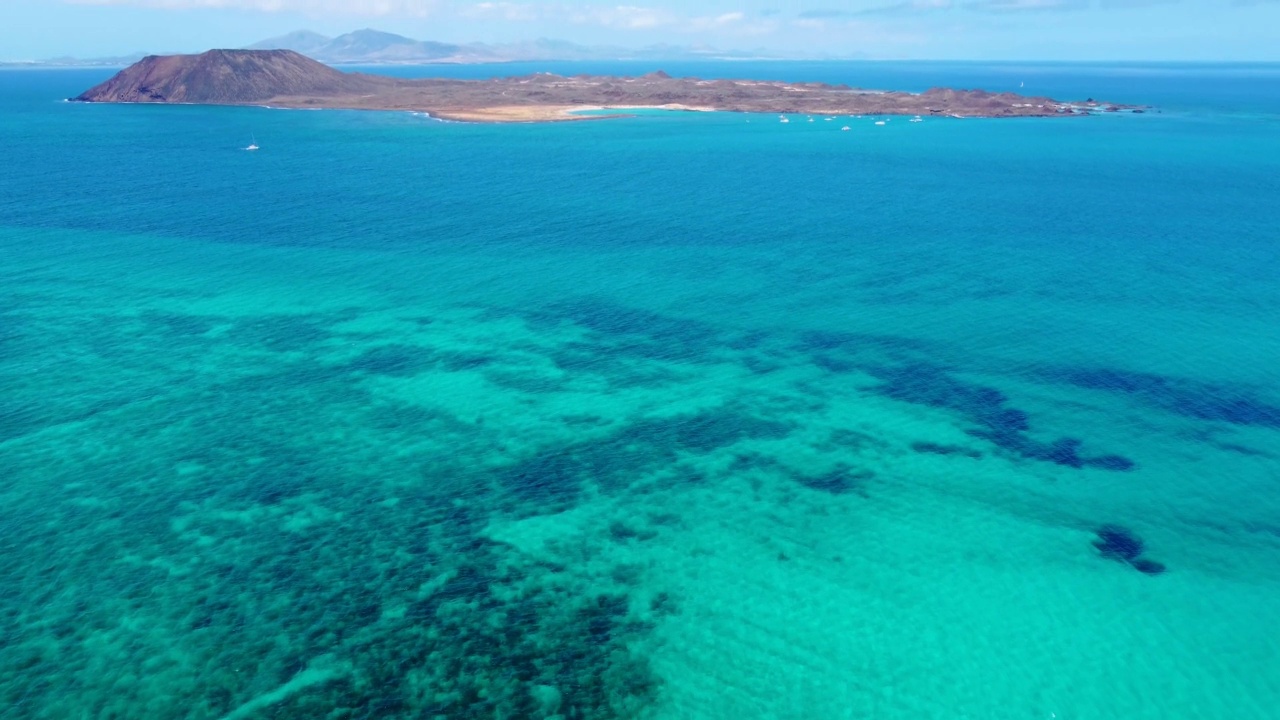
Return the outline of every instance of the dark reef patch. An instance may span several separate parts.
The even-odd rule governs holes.
[[[1107,470],[1125,472],[1135,469],[1136,465],[1131,459],[1118,455],[1107,455],[1090,458],[1087,458],[1083,461],[1086,466]]]
[[[774,439],[786,436],[794,428],[791,424],[757,418],[730,406],[690,414],[634,420],[601,437],[547,449],[531,457],[496,471],[498,482],[517,496],[549,512],[564,509],[575,500],[585,483],[593,482],[606,492],[618,490],[647,473],[676,461],[680,452],[704,454],[746,439]]]
[[[514,503],[520,513],[544,511],[543,498],[516,499],[498,482],[503,474],[472,458],[493,458],[497,433],[444,411],[372,397],[351,367],[315,359],[341,348],[326,315],[228,320],[213,326],[201,318],[146,316],[97,330],[86,322],[84,340],[108,359],[123,357],[119,383],[31,398],[15,392],[0,399],[0,435],[24,434],[67,418],[97,416],[89,436],[102,442],[92,453],[68,443],[65,468],[9,446],[0,483],[9,493],[0,514],[0,545],[29,550],[0,554],[0,678],[0,706],[57,717],[222,717],[330,658],[339,674],[256,711],[256,716],[286,720],[325,718],[622,718],[639,716],[656,698],[659,682],[643,654],[650,632],[650,590],[640,597],[599,592],[590,571],[531,560],[483,535],[493,517]],[[577,442],[546,464],[541,477],[571,473],[569,495],[584,480],[627,483],[643,468],[785,426],[754,422],[732,407],[628,426],[602,417],[573,418]],[[422,352],[406,344],[359,357],[360,373],[400,374],[416,370],[487,368],[485,355]],[[156,343],[177,344],[186,337],[196,359],[206,343],[226,344],[231,356],[175,365],[160,388],[140,387],[128,363],[157,363]],[[141,679],[133,670],[164,654],[172,637],[181,637],[187,669],[163,662]],[[653,533],[642,514],[633,527],[610,530],[640,543]],[[147,340],[138,351],[117,341],[125,330]],[[120,627],[122,616],[156,630],[139,635]],[[295,357],[262,352],[301,350]]]
[[[413,376],[433,366],[435,361],[435,353],[429,349],[417,346],[399,345],[384,345],[367,350],[349,362],[347,367],[350,371],[399,377]]]
[[[1104,525],[1095,530],[1096,539],[1092,543],[1102,558],[1125,563],[1146,575],[1156,575],[1164,573],[1166,568],[1162,563],[1142,557],[1145,550],[1145,545],[1141,538],[1125,527],[1116,525]]]
[[[165,313],[152,311],[143,314],[141,318],[151,329],[167,337],[186,337],[204,335],[220,324],[227,322],[225,317],[194,315],[175,313]]]
[[[605,300],[582,298],[560,303],[551,307],[550,311],[592,330],[610,335],[641,334],[657,338],[666,338],[683,342],[708,342],[715,332],[702,322],[674,318],[646,310],[628,307]]]
[[[1095,531],[1097,538],[1093,543],[1094,547],[1098,549],[1102,557],[1129,562],[1134,560],[1140,556],[1144,550],[1144,542],[1131,531],[1121,526],[1111,525],[1105,525]]]
[[[439,350],[420,346],[393,344],[371,348],[352,360],[345,366],[348,371],[399,377],[410,377],[431,369],[455,372],[481,368],[493,363],[494,359],[486,355]]]
[[[219,389],[229,393],[256,393],[266,400],[283,393],[291,394],[298,391],[323,394],[332,400],[339,400],[341,395],[351,398],[356,394],[367,395],[366,391],[360,389],[344,369],[307,359],[292,362],[272,364],[272,370],[228,380],[219,384]]]
[[[636,361],[615,353],[612,345],[573,342],[564,344],[549,352],[548,356],[556,366],[570,378],[579,377],[586,373],[600,376],[611,386],[621,389],[644,387],[660,387],[682,380],[682,375],[666,367]]]
[[[548,306],[533,316],[535,320],[555,322],[570,322],[588,329],[607,339],[612,352],[633,357],[690,362],[704,360],[719,352],[728,338],[716,327],[701,321],[680,318],[626,306],[598,298],[577,298]]]
[[[646,527],[638,528],[629,523],[621,521],[613,521],[609,527],[609,532],[611,539],[617,542],[626,542],[631,540],[646,541],[657,537],[658,533],[651,529]]]
[[[49,414],[49,409],[47,405],[35,402],[23,402],[10,398],[1,398],[0,403],[0,442],[4,442],[27,434],[53,423],[54,419]]]
[[[432,432],[445,432],[456,435],[467,435],[476,433],[475,426],[440,408],[405,403],[381,402],[369,405],[364,415],[365,422],[372,428],[388,433],[396,431],[410,434]]]
[[[72,398],[47,398],[31,401],[25,401],[12,396],[0,399],[0,442],[23,436],[52,426],[89,420],[98,415],[122,408],[146,397],[146,389],[140,389],[134,393],[91,394]]]
[[[276,352],[302,351],[314,347],[329,340],[332,336],[330,325],[340,319],[329,315],[260,315],[237,321],[224,337],[231,342],[242,344],[256,344]]]
[[[815,475],[792,473],[793,479],[808,488],[835,495],[854,493],[866,496],[865,484],[875,477],[875,472],[868,470],[856,470],[847,466],[840,466],[828,472]]]
[[[850,372],[857,369],[858,365],[851,360],[834,355],[822,353],[814,355],[812,359],[813,364],[823,369],[833,373],[843,373]]]
[[[389,625],[363,643],[354,658],[358,675],[308,689],[271,708],[271,717],[291,720],[327,716],[337,707],[350,717],[415,718],[559,717],[588,719],[633,717],[654,700],[660,684],[645,658],[628,648],[649,626],[631,617],[628,597],[614,594],[576,595],[552,582],[528,583],[526,574],[505,567],[494,547],[476,549],[468,562],[431,595],[412,604],[404,618],[383,621]],[[283,674],[300,667],[294,662],[284,665]]]
[[[585,413],[579,414],[570,414],[561,416],[561,420],[566,426],[573,427],[600,427],[609,425],[611,421],[604,417],[597,415]]]
[[[626,458],[614,458],[605,445],[582,441],[569,447],[550,449],[498,471],[498,478],[501,484],[517,496],[542,506],[545,512],[554,512],[566,509],[576,500],[584,482],[593,478],[608,479],[627,470]]]
[[[1251,457],[1263,457],[1274,458],[1275,456],[1270,453],[1248,446],[1236,443],[1213,443],[1220,449]]]
[[[1145,559],[1137,559],[1130,564],[1137,570],[1148,575],[1156,575],[1164,573],[1166,568],[1163,564],[1156,561]]]
[[[863,354],[873,352],[880,356],[888,355],[904,361],[909,355],[928,352],[932,349],[928,343],[919,340],[889,335],[862,333],[854,333],[827,331],[808,331],[801,334],[796,348],[808,353],[835,352],[850,354]]]
[[[1004,406],[1008,398],[994,388],[959,381],[940,368],[921,363],[878,369],[875,373],[883,382],[878,391],[885,396],[906,402],[960,412],[995,435],[1020,433],[1029,429],[1029,421],[1025,412]]]
[[[447,351],[437,351],[436,356],[438,365],[451,372],[459,372],[487,367],[495,362],[495,358],[488,355],[471,352]]]
[[[695,413],[665,417],[643,419],[624,426],[615,437],[621,443],[646,443],[658,448],[666,447],[686,451],[704,453],[747,439],[777,439],[787,436],[794,428],[793,424],[759,418],[731,407],[723,407]]]
[[[1003,449],[1025,458],[1047,462],[1073,468],[1095,467],[1101,469],[1121,471],[1132,470],[1135,466],[1131,460],[1115,455],[1092,458],[1080,456],[1081,441],[1075,438],[1062,438],[1047,444],[1029,436],[1030,420],[1026,412],[1007,406],[1007,397],[997,389],[960,381],[941,368],[920,363],[876,368],[871,371],[883,382],[875,390],[881,394],[897,400],[955,412],[964,416],[977,427],[968,431],[972,435],[989,441]]]
[[[827,444],[847,450],[859,451],[872,448],[877,449],[883,449],[888,446],[886,442],[873,434],[848,428],[839,428],[832,432]]]
[[[744,367],[752,373],[761,376],[771,374],[786,367],[786,363],[768,356],[764,356],[753,353],[747,353],[740,356],[740,360]]]
[[[1057,368],[1043,372],[1049,379],[1082,388],[1132,396],[1148,404],[1182,416],[1202,420],[1223,422],[1240,425],[1280,428],[1280,406],[1228,387],[1185,379],[1116,369],[1096,368]]]
[[[983,457],[983,452],[962,446],[936,443],[925,441],[919,441],[912,443],[911,447],[914,452],[922,454],[932,454],[948,456],[961,456],[976,459]]]
[[[752,451],[736,454],[728,469],[729,474],[738,474],[756,471],[772,471],[782,467],[782,463],[774,456]]]

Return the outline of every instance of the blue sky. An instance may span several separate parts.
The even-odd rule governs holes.
[[[784,3],[778,0],[648,0],[543,2],[538,0],[0,0],[0,60],[32,59],[68,55],[87,57],[124,54],[136,51],[165,52],[239,46],[302,28],[333,35],[367,26],[421,39],[500,42],[545,37],[585,43],[636,46],[663,43],[742,49],[764,48],[783,54],[823,52],[884,58],[1251,61],[1280,61],[1280,0],[803,0]]]

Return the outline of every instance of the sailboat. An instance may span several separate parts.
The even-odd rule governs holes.
[[[244,150],[249,151],[255,151],[259,150],[259,146],[256,143],[256,136],[251,141],[250,145],[244,148]]]

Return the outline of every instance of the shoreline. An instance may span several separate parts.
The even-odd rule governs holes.
[[[567,122],[613,119],[635,116],[627,111],[646,110],[659,110],[675,112],[720,112],[718,108],[674,104],[656,105],[520,105],[482,107],[471,109],[455,109],[436,111],[424,110],[418,111],[436,120],[490,124]],[[620,111],[597,114],[582,114],[597,111]]]
[[[862,111],[843,109],[776,109],[707,106],[678,103],[656,104],[597,104],[499,105],[441,109],[410,105],[380,106],[376,104],[329,102],[325,99],[276,98],[262,102],[150,102],[142,100],[119,101],[67,98],[62,101],[90,105],[171,105],[249,107],[278,110],[337,110],[416,113],[441,121],[486,124],[523,124],[576,122],[636,117],[634,111],[658,110],[676,112],[713,113],[718,112],[765,116],[792,115],[830,118],[851,117],[917,117],[941,119],[985,119],[1085,117],[1108,114],[1141,114],[1150,112],[1150,108],[1109,104],[1062,103],[1034,112],[1011,114],[977,113],[966,114],[934,110],[919,113],[912,109],[880,108]],[[618,111],[598,114],[583,114],[598,111]]]
[[[1143,114],[1151,110],[1144,107],[1097,104],[1096,108],[1083,104],[1063,103],[1071,112],[1011,115],[962,114],[935,112],[926,114],[893,110],[851,114],[847,111],[812,111],[796,110],[778,111],[686,105],[679,103],[659,104],[591,105],[511,105],[437,110],[414,107],[384,107],[348,104],[319,104],[312,100],[299,102],[292,98],[266,102],[232,103],[117,101],[86,100],[79,98],[65,98],[60,102],[90,105],[163,105],[229,107],[252,107],[266,110],[386,112],[419,115],[441,122],[479,124],[533,124],[607,120],[637,117],[636,113],[627,111],[657,111],[699,113],[730,113],[766,116],[807,116],[834,119],[845,117],[850,119],[873,118],[922,118],[959,120],[1039,119],[1054,117],[1087,117],[1109,114]],[[594,114],[598,111],[619,111]]]

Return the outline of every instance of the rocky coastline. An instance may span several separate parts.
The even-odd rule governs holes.
[[[826,116],[890,115],[983,118],[1084,116],[1101,112],[1142,111],[1139,107],[1093,101],[1069,102],[1004,92],[935,88],[922,93],[868,91],[842,85],[751,80],[677,78],[660,71],[637,77],[538,74],[489,80],[407,79],[359,73],[345,73],[288,50],[212,50],[199,55],[149,56],[72,100],[83,102],[258,105],[286,108],[318,108],[415,111],[443,119],[477,122],[534,122],[597,119],[610,114],[576,115],[582,109],[618,109],[618,114],[641,107]]]

